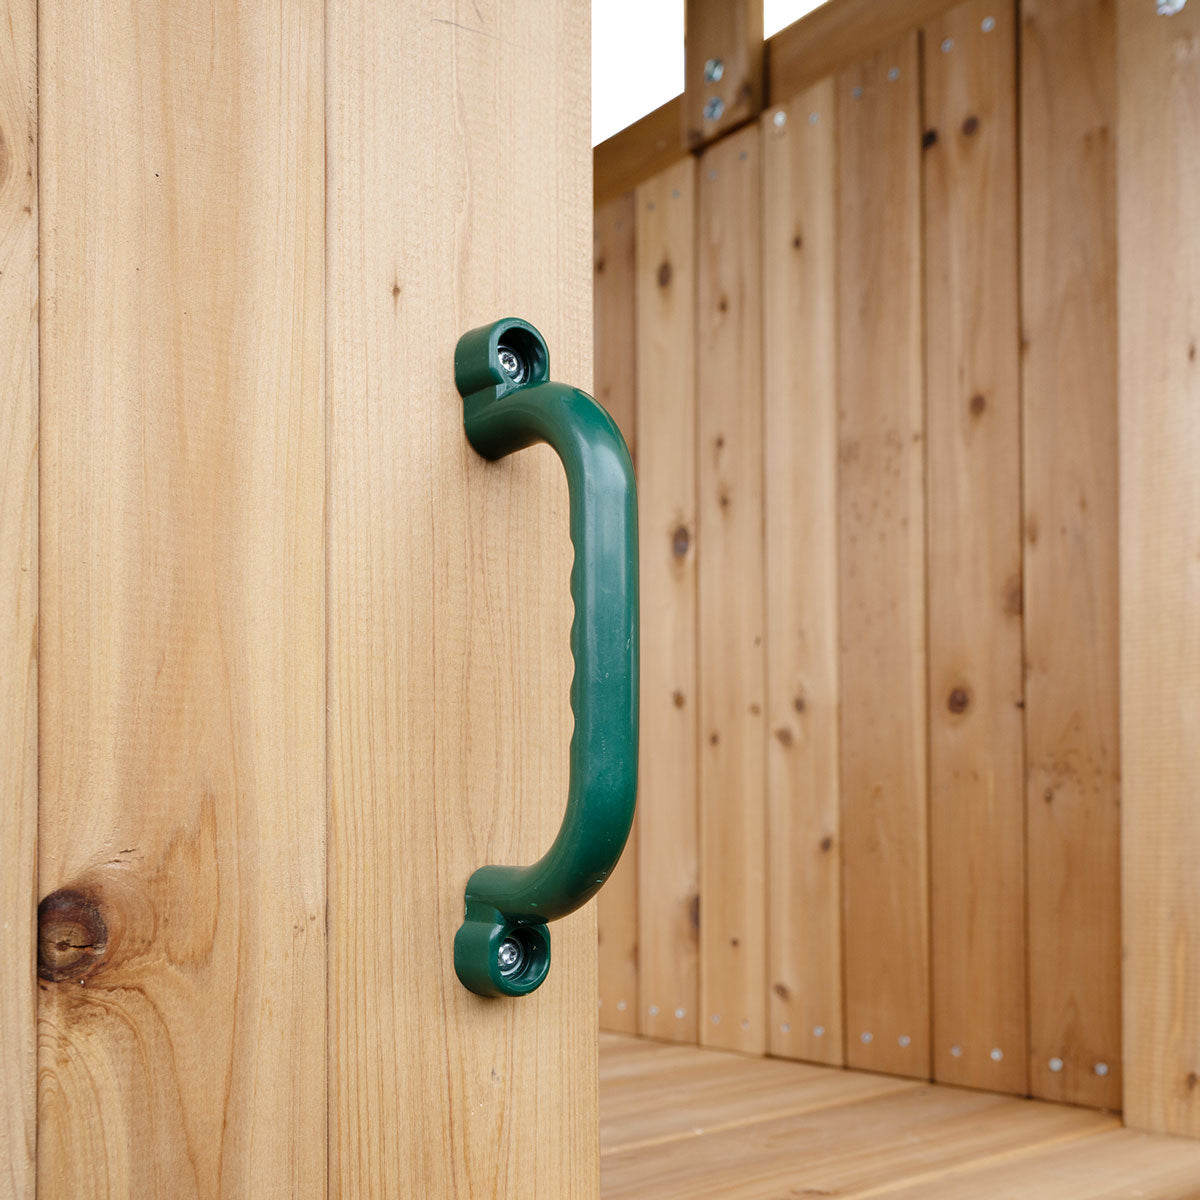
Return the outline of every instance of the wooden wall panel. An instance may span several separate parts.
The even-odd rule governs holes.
[[[935,1078],[957,1084],[1024,1094],[1027,1080],[1021,538],[1015,26],[1013,5],[969,0],[924,29],[924,208],[928,538],[931,938]]]
[[[914,31],[836,77],[838,229],[839,582],[842,816],[847,1060],[853,1066],[918,1076],[930,1072],[927,847],[924,476],[919,85],[918,34]]]
[[[698,958],[699,952],[696,616],[695,163],[690,157],[637,189],[638,462],[642,632],[640,813],[640,1027],[651,1036],[695,1043],[698,1035]]]
[[[636,369],[638,340],[635,319],[635,215],[632,191],[595,208],[593,240],[593,309],[595,394],[617,421],[632,453],[636,451]],[[617,1032],[638,1033],[638,865],[639,823],[636,818],[624,851],[597,898],[600,1028]]]
[[[1021,262],[1025,590],[1030,1086],[1037,1096],[1117,1108],[1121,1099],[1117,543],[1115,112],[1114,18],[1109,0],[1023,0],[1021,11]]]
[[[759,130],[752,126],[716,144],[699,163],[697,344],[700,757],[701,950],[700,1035],[704,1044],[761,1053],[766,1048],[766,962],[763,525],[763,439],[761,335],[761,203]]]
[[[1123,0],[1117,7],[1118,112],[1117,151],[1119,194],[1121,678],[1123,784],[1125,1117],[1135,1127],[1198,1137],[1200,1133],[1200,889],[1196,867],[1200,857],[1200,540],[1200,303],[1200,8],[1192,4],[1173,17],[1157,16],[1152,7]]]
[[[765,413],[768,843],[768,969],[771,1053],[837,1064],[843,1061],[839,788],[838,784],[837,457],[835,282],[836,185],[833,79],[829,79],[763,116],[763,313]]]
[[[549,6],[463,10],[461,22],[431,17],[423,0],[345,0],[331,6],[327,56],[329,477],[330,1171],[345,1197],[518,1195],[532,1199],[593,1198],[598,1192],[596,919],[593,905],[552,926],[554,967],[538,992],[514,1003],[485,999],[464,990],[453,971],[452,950],[468,875],[481,864],[531,862],[548,847],[561,821],[568,776],[571,599],[567,496],[561,465],[546,446],[487,464],[468,447],[452,370],[455,344],[465,330],[508,314],[529,318],[548,340],[554,378],[591,389],[588,16],[583,0]]]
[[[683,99],[682,145],[693,150],[756,116],[763,102],[764,76],[763,0],[685,0],[685,93]],[[715,78],[708,78],[707,63],[720,62],[722,72]],[[708,107],[713,100],[720,102],[718,111]]]
[[[36,142],[36,4],[31,0],[8,0],[0,33],[0,323],[8,350],[0,354],[0,857],[0,930],[5,948],[0,973],[0,1195],[9,1200],[33,1200],[35,1189],[35,950],[37,779],[37,662],[38,304]]]
[[[41,487],[39,1196],[321,1196],[325,1179],[324,435],[321,343],[324,216],[322,5],[310,0],[279,6],[145,4],[114,0],[88,7],[45,0],[39,5],[41,248]]]

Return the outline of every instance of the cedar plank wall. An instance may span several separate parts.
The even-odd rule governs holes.
[[[671,642],[643,658],[643,704],[662,730],[642,739],[638,893],[632,880],[600,905],[602,957],[619,965],[602,987],[602,1027],[1114,1108],[1121,1106],[1117,663],[1116,328],[1113,11],[1109,0],[967,0],[791,96],[775,94],[760,121],[597,208],[596,304],[598,337],[636,329],[630,347],[597,344],[598,388],[638,434],[646,643]],[[761,187],[723,182],[759,159]],[[681,288],[696,306],[690,329],[678,319]],[[646,208],[681,203],[676,221]],[[632,240],[613,225],[634,210]]]

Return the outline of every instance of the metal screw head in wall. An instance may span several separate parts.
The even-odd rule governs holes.
[[[515,383],[519,383],[523,380],[525,372],[524,364],[520,356],[508,347],[501,346],[498,351],[497,356],[501,370]]]
[[[911,1037],[908,1035],[900,1035],[898,1038],[898,1045],[902,1048],[907,1048],[911,1043]]]
[[[723,77],[724,67],[723,60],[719,58],[710,58],[706,60],[704,67],[704,77],[707,82],[714,83],[719,81]]]
[[[718,121],[725,111],[724,101],[719,97],[711,97],[705,104],[703,112],[705,119],[709,121]]]
[[[863,1044],[870,1044],[873,1040],[873,1032],[865,1031],[860,1035],[860,1039]]]
[[[993,1048],[990,1052],[989,1056],[993,1062],[999,1062],[1003,1060],[1003,1051],[999,1048]]]
[[[981,30],[985,33],[990,33],[995,29],[996,23],[994,16],[986,16],[981,23]]]
[[[954,48],[954,42],[952,38],[947,37],[940,43],[940,48],[943,53],[948,53]]]
[[[1171,16],[1176,15],[1184,9],[1187,0],[1157,0],[1156,7],[1157,14],[1161,16]]]
[[[779,110],[774,113],[772,118],[773,124],[777,127],[781,127],[785,125],[787,120],[787,113],[783,110]]]
[[[1056,1073],[1062,1071],[1064,1066],[1063,1060],[1058,1057],[1052,1057],[1048,1063],[1049,1070]]]
[[[1109,1072],[1109,1067],[1107,1063],[1103,1062],[1097,1062],[1094,1067],[1094,1071],[1097,1076],[1102,1077],[1106,1076]]]
[[[813,1028],[813,1036],[817,1038],[823,1037],[826,1031],[824,1026],[818,1025]]]
[[[513,938],[506,938],[499,947],[497,953],[497,958],[502,974],[509,975],[515,973],[524,958],[523,950],[519,942]],[[505,351],[501,351],[502,356]]]

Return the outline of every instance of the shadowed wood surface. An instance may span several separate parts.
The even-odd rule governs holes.
[[[602,1197],[607,1200],[653,1197],[657,1200],[777,1200],[803,1196],[902,1197],[906,1200],[1026,1200],[1092,1200],[1137,1197],[1141,1200],[1182,1200],[1200,1195],[1200,1142],[1122,1130],[1117,1116],[1092,1110],[834,1068],[773,1060],[605,1034],[600,1049]]]

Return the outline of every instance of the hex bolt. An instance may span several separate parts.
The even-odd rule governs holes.
[[[713,97],[706,101],[703,112],[705,119],[709,121],[715,121],[720,119],[725,110],[725,105],[723,100],[719,97]]]
[[[724,70],[724,64],[722,59],[718,58],[708,58],[704,65],[704,77],[707,82],[712,83],[719,82],[723,76]]]

